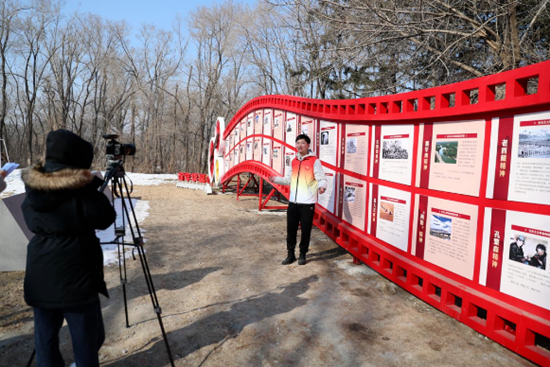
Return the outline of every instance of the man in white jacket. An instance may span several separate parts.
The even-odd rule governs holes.
[[[290,191],[289,204],[287,212],[287,248],[288,254],[286,259],[282,261],[282,265],[288,265],[296,261],[295,252],[297,231],[300,223],[302,232],[299,246],[300,254],[298,261],[299,265],[306,265],[306,255],[309,248],[310,236],[317,198],[317,192],[323,194],[326,189],[326,178],[320,161],[309,149],[311,141],[308,136],[303,134],[296,137],[296,145],[297,153],[296,157],[288,167],[285,177],[268,177],[271,182],[278,184],[291,186]]]

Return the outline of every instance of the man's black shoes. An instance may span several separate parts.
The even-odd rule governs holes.
[[[287,257],[286,259],[282,261],[282,265],[288,265],[296,261],[296,258],[294,254],[289,252]]]
[[[301,253],[298,259],[298,264],[301,265],[305,265],[306,263],[306,255],[302,253]]]

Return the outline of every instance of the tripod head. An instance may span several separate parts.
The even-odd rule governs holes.
[[[124,163],[122,159],[114,160],[109,159],[107,166],[103,185],[99,189],[100,192],[103,192],[105,189],[114,178],[120,178],[124,177],[125,173],[124,169],[123,164]]]

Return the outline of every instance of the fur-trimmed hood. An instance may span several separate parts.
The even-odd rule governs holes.
[[[29,206],[40,212],[51,210],[72,197],[71,192],[76,192],[80,190],[89,189],[96,190],[101,185],[102,180],[92,174],[90,170],[74,168],[69,168],[49,173],[45,172],[42,165],[35,165],[34,167],[23,170],[22,175],[22,179],[26,186],[26,200]]]
[[[23,181],[26,185],[34,190],[43,191],[74,190],[82,188],[92,182],[94,176],[91,171],[86,169],[70,168],[64,169],[54,172],[49,173],[45,172],[41,163],[34,166],[35,167],[24,169],[21,175]]]

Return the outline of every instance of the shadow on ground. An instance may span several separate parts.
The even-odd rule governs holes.
[[[314,275],[291,284],[279,287],[281,292],[274,291],[255,298],[251,297],[246,299],[233,302],[229,310],[218,312],[196,321],[181,329],[167,333],[174,360],[182,359],[198,350],[211,345],[218,344],[214,350],[220,347],[229,339],[237,337],[246,326],[273,316],[289,312],[296,308],[306,305],[307,299],[299,297],[309,290],[311,282],[318,282],[318,277]],[[146,345],[139,351],[123,359],[112,362],[109,366],[143,366],[150,365],[153,357],[165,356],[167,364],[168,360],[165,344],[161,338],[157,338]],[[213,351],[213,350],[204,358],[202,365]]]
[[[331,259],[336,258],[342,255],[347,254],[346,250],[339,246],[338,247],[324,251],[315,253],[308,253],[307,256],[307,261],[309,262],[327,260]]]

